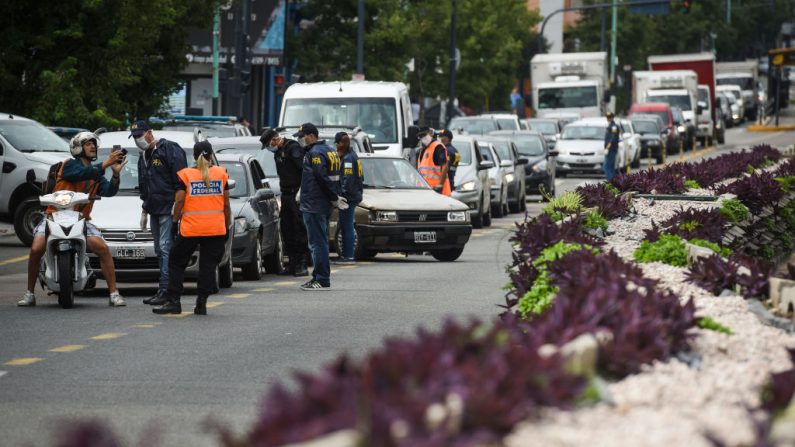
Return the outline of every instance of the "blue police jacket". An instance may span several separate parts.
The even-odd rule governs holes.
[[[451,143],[446,146],[448,154],[448,179],[451,187],[451,191],[455,189],[455,185],[454,180],[457,169],[460,162],[460,155],[457,149]]]
[[[152,150],[142,152],[138,162],[138,175],[140,194],[143,204],[143,208],[148,214],[158,215],[171,214],[176,191],[181,183],[177,175],[180,170],[187,167],[187,158],[185,152],[177,143],[164,139],[160,139]]]
[[[300,211],[304,212],[324,214],[330,214],[332,210],[332,202],[337,200],[340,193],[340,172],[341,162],[335,150],[328,146],[324,140],[320,140],[311,145],[305,156],[301,180],[300,203]]]
[[[349,205],[354,206],[362,201],[363,185],[363,171],[357,154],[352,149],[342,157],[341,194],[347,201]]]
[[[620,136],[620,129],[618,125],[613,121],[608,124],[606,129],[605,140],[605,147],[612,151],[617,150]]]

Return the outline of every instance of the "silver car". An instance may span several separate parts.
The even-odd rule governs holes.
[[[508,212],[508,190],[507,192],[508,183],[506,177],[509,172],[507,167],[502,167],[500,159],[493,144],[487,141],[478,141],[479,148],[484,161],[492,162],[494,166],[488,169],[490,180],[490,201],[492,214],[496,217],[504,217]]]
[[[467,205],[470,209],[471,223],[474,229],[491,225],[490,182],[488,170],[494,167],[493,162],[483,159],[475,136],[463,135],[455,135],[452,144],[459,152],[460,160],[455,177],[455,187],[451,197]]]

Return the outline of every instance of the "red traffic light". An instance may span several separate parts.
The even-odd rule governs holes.
[[[284,84],[285,78],[283,74],[275,74],[274,77],[274,84],[280,86]]]

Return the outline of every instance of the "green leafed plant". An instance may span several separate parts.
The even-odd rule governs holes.
[[[711,249],[723,257],[729,257],[733,252],[730,248],[721,246],[722,245],[709,241],[695,238],[688,241],[691,244]]]
[[[589,212],[586,216],[584,223],[583,222],[584,227],[589,228],[595,230],[600,229],[605,232],[608,228],[608,222],[600,213],[596,212]]]
[[[698,318],[697,323],[698,327],[703,329],[710,330],[730,335],[734,334],[733,333],[730,328],[719,323],[710,317],[706,317]]]
[[[775,179],[781,186],[781,187],[784,191],[788,191],[793,190],[793,186],[795,186],[795,176],[787,176],[785,177],[776,177]]]
[[[582,209],[582,198],[577,192],[570,191],[558,196],[550,199],[549,203],[544,207],[543,212],[547,214],[555,221],[561,220],[563,217],[576,213]]]
[[[688,179],[684,181],[684,184],[687,189],[701,189],[701,187],[697,181],[692,179]]]
[[[679,267],[683,267],[687,265],[687,255],[684,242],[679,236],[662,234],[656,242],[643,241],[638,249],[634,253],[635,260],[642,263],[651,262],[660,262]]]
[[[734,198],[723,201],[723,205],[719,209],[720,214],[735,223],[743,222],[749,217],[749,209],[739,200]]]

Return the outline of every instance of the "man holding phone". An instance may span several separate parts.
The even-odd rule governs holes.
[[[130,138],[134,138],[136,146],[144,152],[138,160],[138,176],[140,196],[142,200],[141,230],[146,230],[148,220],[152,233],[160,271],[158,293],[144,300],[144,304],[161,305],[167,302],[165,294],[168,285],[169,271],[168,273],[169,255],[174,239],[175,226],[172,225],[172,212],[176,191],[181,183],[177,173],[188,166],[185,152],[177,143],[164,139],[156,140],[151,129],[145,121],[139,120],[132,123]]]

